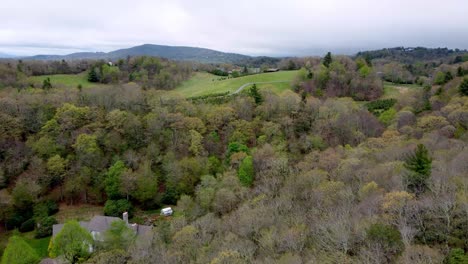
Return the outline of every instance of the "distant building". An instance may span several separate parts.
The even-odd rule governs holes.
[[[102,241],[103,239],[102,234],[110,228],[112,222],[116,221],[121,219],[117,217],[101,216],[95,216],[89,221],[80,221],[79,224],[90,232],[93,237],[94,241]],[[134,224],[129,224],[128,219],[128,214],[126,211],[123,215],[123,220],[127,223],[128,227],[135,231],[136,235],[142,235],[150,231],[151,231],[152,227],[150,226]],[[53,226],[53,238],[63,229],[64,224],[57,224]]]
[[[249,68],[248,71],[250,74],[256,74],[261,72],[261,69],[259,68]]]
[[[266,72],[278,72],[279,70],[279,68],[269,68],[264,71]]]

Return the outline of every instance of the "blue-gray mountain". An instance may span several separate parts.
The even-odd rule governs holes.
[[[277,58],[261,57],[254,57],[233,53],[227,53],[204,48],[179,46],[169,46],[149,44],[145,44],[143,45],[137,46],[125,49],[121,49],[113,51],[107,53],[103,52],[86,52],[74,53],[66,55],[38,55],[24,58],[24,59],[41,60],[55,60],[98,59],[109,59],[113,60],[118,59],[125,58],[129,56],[153,56],[182,61],[194,61],[204,63],[236,63],[234,64],[248,63],[254,61],[277,61]]]

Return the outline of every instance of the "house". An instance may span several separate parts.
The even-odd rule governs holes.
[[[110,228],[112,222],[116,221],[121,219],[117,217],[101,216],[95,216],[89,221],[80,221],[79,224],[90,232],[94,240],[99,241],[103,240],[102,234]],[[145,234],[150,231],[151,231],[152,227],[150,226],[134,224],[129,224],[128,219],[128,214],[126,211],[123,215],[123,219],[127,224],[128,227],[135,231],[138,236]],[[57,224],[53,226],[53,232],[52,236],[55,237],[63,228],[64,224]]]
[[[173,213],[173,211],[171,207],[166,207],[168,208],[163,208],[161,211],[161,215],[166,216],[171,216]]]
[[[278,72],[279,70],[279,68],[269,68],[264,71],[265,72]]]
[[[248,73],[253,74],[257,74],[261,72],[261,69],[259,68],[249,68],[248,71]]]

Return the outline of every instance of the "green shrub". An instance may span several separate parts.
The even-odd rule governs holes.
[[[463,96],[468,96],[468,78],[465,78],[462,82],[459,87],[459,93]]]
[[[238,174],[239,179],[242,185],[249,187],[252,186],[254,179],[254,175],[253,160],[252,156],[247,156],[247,157],[243,159],[239,167]]]
[[[35,250],[19,236],[13,236],[8,239],[8,244],[1,259],[1,264],[34,264],[39,263],[40,259]]]
[[[231,155],[235,153],[242,152],[249,153],[249,148],[245,145],[237,142],[233,142],[228,145],[227,156],[226,162],[228,162],[229,163]]]
[[[53,217],[47,216],[49,217],[45,217],[39,220],[37,224],[37,228],[35,237],[37,238],[41,238],[51,236],[52,234],[53,229],[53,225],[58,223],[56,219]]]
[[[370,112],[376,116],[378,116],[383,112],[389,109],[394,106],[397,101],[398,100],[391,98],[393,99],[381,99],[370,102],[365,104],[369,112]]]
[[[370,226],[370,227],[367,231],[367,239],[372,245],[376,245],[380,247],[389,263],[393,263],[393,260],[403,252],[404,246],[400,232],[395,228],[389,225],[386,225],[378,223]]]
[[[37,218],[41,218],[52,215],[58,212],[59,210],[58,204],[55,202],[51,200],[47,200],[39,203],[34,206],[34,216]]]
[[[309,138],[313,149],[324,150],[327,148],[327,144],[323,139],[323,138],[318,135],[314,135]]]
[[[122,200],[107,200],[104,207],[104,213],[106,216],[110,216],[121,217],[124,212],[128,212],[130,216],[131,215],[132,207],[131,203],[124,199],[120,199]]]
[[[448,264],[467,264],[468,262],[468,257],[463,250],[464,249],[459,248],[455,248],[450,251],[447,261]]]
[[[394,108],[391,108],[389,109],[379,115],[378,120],[387,126],[391,124],[395,118],[397,112],[396,111]]]
[[[19,231],[24,233],[25,232],[29,232],[34,230],[35,226],[35,220],[32,218],[31,218],[22,223],[19,229]]]
[[[16,229],[14,228],[19,228],[24,221],[25,221],[24,217],[19,214],[15,212],[16,213],[14,213],[6,218],[5,223],[7,230]]]

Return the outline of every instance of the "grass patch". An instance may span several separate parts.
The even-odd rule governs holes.
[[[271,90],[273,93],[280,94],[285,91],[291,89],[291,84],[289,83],[275,83],[273,84],[258,84],[257,87],[261,90]],[[251,87],[246,87],[246,89],[250,88]]]
[[[96,83],[92,83],[87,80],[87,71],[79,74],[61,74],[51,75],[33,76],[28,78],[29,82],[34,84],[36,88],[41,88],[43,83],[44,79],[49,78],[53,87],[58,87],[63,86],[69,88],[77,88],[78,85],[81,84],[83,88],[95,87],[103,84]]]
[[[25,233],[23,237],[24,237],[25,241],[34,249],[35,249],[40,258],[44,258],[48,257],[48,248],[51,237],[39,238],[41,239],[34,238],[35,232],[28,232],[30,233]]]
[[[61,204],[59,208],[59,212],[54,216],[59,223],[64,223],[68,220],[86,221],[90,220],[93,216],[100,215],[104,215],[103,210],[103,206],[87,205],[88,204],[76,205],[69,205]]]
[[[397,84],[389,82],[384,82],[384,94],[382,98],[384,99],[388,99],[392,98],[397,99],[402,95],[403,95],[411,89],[421,89],[422,87],[416,84]]]
[[[35,235],[35,231],[24,233],[20,233],[16,231],[10,231],[2,233],[1,232],[0,239],[0,258],[3,254],[3,250],[4,251],[8,243],[8,239],[14,234],[15,234],[21,237],[34,249],[35,249],[39,257],[43,258],[47,258],[48,256],[48,248],[51,237],[47,237],[38,239],[34,237]]]
[[[190,79],[184,82],[173,91],[187,97],[191,97],[200,96],[208,94],[213,94],[229,92],[231,93],[235,92],[238,88],[247,83],[259,83],[257,86],[261,89],[271,89],[275,92],[281,92],[290,88],[289,82],[293,80],[297,73],[297,71],[281,71],[279,72],[258,74],[222,80],[218,80],[222,77],[204,72],[198,72]],[[274,82],[277,81],[287,81],[286,83],[282,83],[260,84],[259,82]]]

